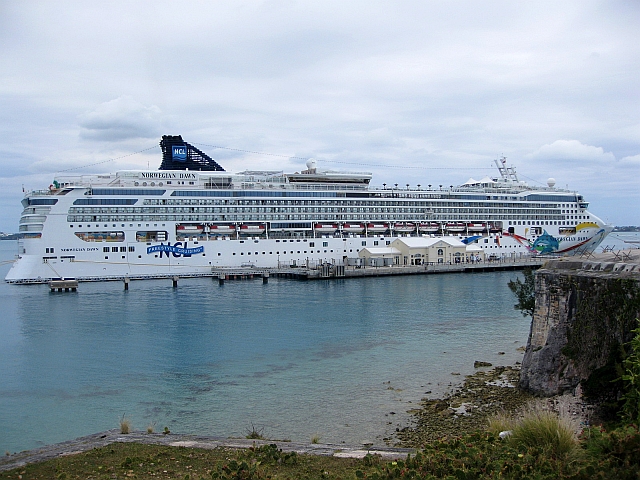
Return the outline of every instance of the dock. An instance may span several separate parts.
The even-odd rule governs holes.
[[[517,270],[528,268],[540,268],[549,258],[540,256],[514,259],[502,259],[491,262],[467,263],[436,263],[421,265],[357,266],[349,266],[334,264],[323,264],[312,267],[298,266],[288,266],[276,268],[261,268],[251,267],[229,268],[214,268],[211,276],[220,279],[221,285],[224,280],[250,280],[256,278],[263,278],[263,283],[267,283],[269,277],[294,279],[299,280],[315,280],[345,278],[357,278],[399,275],[417,275],[447,273],[476,273],[496,271]]]
[[[262,279],[262,283],[267,284],[270,278],[278,278],[304,281],[315,280],[358,278],[400,275],[418,275],[448,273],[474,273],[511,270],[520,270],[528,268],[537,269],[549,260],[558,257],[530,256],[520,258],[503,258],[492,261],[469,263],[431,263],[420,265],[388,265],[384,266],[364,265],[350,265],[326,263],[315,265],[281,265],[277,267],[259,267],[248,265],[237,267],[212,267],[209,272],[114,276],[64,279],[46,279],[27,283],[48,283],[51,292],[77,292],[79,282],[118,281],[123,282],[124,290],[129,290],[130,281],[171,279],[173,288],[178,288],[179,279],[196,278],[210,278],[222,285],[227,281],[232,281]]]
[[[74,279],[62,279],[58,280],[52,280],[48,282],[49,287],[51,292],[55,292],[56,291],[60,292],[64,291],[67,292],[71,291],[72,292],[76,292],[78,287],[78,280]]]

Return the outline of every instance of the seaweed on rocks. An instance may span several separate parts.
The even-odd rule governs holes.
[[[397,429],[396,435],[400,446],[419,448],[438,439],[457,437],[463,434],[485,429],[487,425],[489,417],[498,413],[514,413],[534,398],[529,394],[517,388],[520,371],[519,366],[499,366],[487,371],[479,371],[466,377],[463,384],[442,399],[422,399],[421,408],[410,412],[415,418],[416,426]]]

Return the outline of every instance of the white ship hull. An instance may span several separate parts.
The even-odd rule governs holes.
[[[115,174],[59,178],[50,190],[29,192],[23,201],[25,207],[20,222],[19,256],[6,277],[6,282],[25,283],[43,282],[57,278],[92,280],[210,275],[214,269],[252,265],[259,268],[347,263],[347,259],[359,257],[363,248],[387,247],[399,236],[426,235],[419,230],[444,225],[446,233],[481,248],[487,256],[515,257],[539,254],[571,254],[593,251],[612,228],[588,211],[581,195],[556,188],[534,189],[519,182],[459,187],[451,191],[397,190],[369,187],[370,174],[319,174],[313,170],[293,175],[270,172],[248,172],[233,175],[225,172],[200,172],[169,170],[121,172]],[[494,195],[496,201],[486,201],[482,191],[490,187],[494,193],[504,190],[504,196]],[[468,231],[453,235],[453,227],[476,225],[478,232]]]

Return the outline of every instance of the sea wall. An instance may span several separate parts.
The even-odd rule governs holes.
[[[595,258],[584,260],[567,258],[550,260],[536,272],[535,294],[536,300],[530,333],[522,365],[519,385],[523,389],[540,396],[551,396],[574,390],[579,385],[594,394],[611,389],[611,380],[619,376],[625,346],[634,336],[633,330],[637,328],[640,309],[640,250],[632,250],[625,254],[600,254]]]

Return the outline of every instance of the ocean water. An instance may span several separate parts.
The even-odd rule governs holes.
[[[166,426],[173,432],[242,437],[255,428],[269,438],[308,442],[316,434],[322,442],[356,444],[368,442],[378,443],[411,421],[406,411],[416,406],[421,398],[440,395],[472,372],[474,359],[505,366],[523,358],[517,348],[526,344],[530,321],[513,308],[515,300],[506,283],[520,274],[516,272],[469,273],[304,282],[280,279],[226,282],[223,287],[211,279],[182,279],[174,290],[170,280],[132,282],[126,293],[121,282],[81,283],[77,293],[50,293],[45,285],[22,286],[0,283],[0,450],[14,452],[117,427],[124,414],[138,431],[153,425],[158,432]],[[0,242],[0,274],[4,279],[18,245],[11,240]],[[622,243],[621,238],[609,237],[603,244]]]

